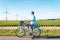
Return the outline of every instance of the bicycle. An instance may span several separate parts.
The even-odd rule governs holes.
[[[17,37],[21,37],[20,38],[25,36],[26,32],[28,32],[30,34],[26,27],[25,28],[24,21],[22,21],[20,22],[21,26],[20,24],[21,27],[19,27],[15,30],[17,31],[15,32]],[[40,27],[35,25],[35,27],[34,25],[32,32],[33,30],[33,36],[40,36],[41,32]]]

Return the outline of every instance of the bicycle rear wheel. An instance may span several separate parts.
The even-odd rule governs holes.
[[[16,31],[16,36],[18,37],[22,37],[26,34],[25,33],[24,29],[20,28],[17,28]]]

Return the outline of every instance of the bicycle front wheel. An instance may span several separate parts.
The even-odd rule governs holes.
[[[25,33],[24,29],[21,28],[17,28],[16,31],[16,36],[21,37],[22,37],[26,34]]]
[[[36,36],[40,36],[41,32],[42,31],[38,28],[34,28],[33,31],[33,35]]]

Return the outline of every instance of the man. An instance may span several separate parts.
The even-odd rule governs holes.
[[[31,17],[29,21],[30,22],[29,27],[30,25],[31,29],[30,35],[32,35],[34,39],[33,30],[33,28],[36,24],[36,18],[34,14],[34,11],[31,12]]]
[[[32,17],[31,15],[32,18],[30,20],[30,24],[29,24],[32,30],[33,30],[33,28],[36,24],[36,18],[34,14],[34,11],[31,12]]]

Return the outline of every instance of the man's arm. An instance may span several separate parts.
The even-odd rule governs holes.
[[[30,22],[35,21],[33,20],[27,20]]]

